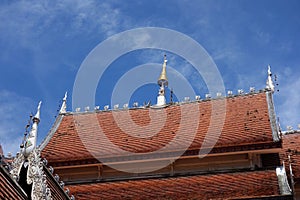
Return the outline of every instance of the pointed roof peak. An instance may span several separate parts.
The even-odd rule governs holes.
[[[268,74],[269,76],[272,75],[271,68],[270,64],[268,64]]]
[[[36,119],[40,120],[40,110],[42,101],[40,101],[38,105],[36,115],[35,113],[34,119]]]
[[[59,112],[59,114],[65,114],[66,112],[67,104],[66,106],[67,96],[67,92],[66,90],[65,95],[63,99],[63,102]]]
[[[269,63],[268,68],[268,77],[266,83],[266,89],[271,90],[273,93],[275,88],[275,87],[273,83],[272,76],[271,67]]]
[[[67,99],[67,91],[66,91],[64,96],[63,101],[66,101]]]
[[[38,105],[36,114],[35,115],[32,120],[33,122],[28,137],[26,133],[24,139],[25,142],[24,147],[21,143],[21,151],[25,157],[28,157],[36,147],[37,135],[38,125],[40,121],[40,110],[42,101],[40,101]]]

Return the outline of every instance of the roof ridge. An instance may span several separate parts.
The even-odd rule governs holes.
[[[204,102],[211,101],[216,101],[225,99],[229,99],[243,97],[251,96],[263,93],[266,93],[270,91],[266,89],[260,89],[262,90],[255,91],[251,91],[248,93],[244,93],[242,89],[240,92],[241,93],[226,95],[228,96],[223,96],[212,98],[209,97],[204,99],[199,99],[184,101],[168,103],[166,105],[162,106],[155,106],[157,105],[149,106],[145,106],[133,107],[121,108],[113,109],[115,108],[104,110],[97,109],[95,108],[94,110],[82,111],[70,111],[65,113],[65,115],[82,114],[87,114],[105,112],[112,112],[112,111],[116,112],[128,110],[135,110],[154,109],[163,109],[171,106],[175,106],[187,104]],[[98,108],[99,108],[99,106],[95,106]]]
[[[282,134],[285,135],[296,134],[300,134],[300,130],[291,130],[289,131],[282,131]]]

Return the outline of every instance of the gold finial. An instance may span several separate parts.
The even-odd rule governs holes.
[[[166,86],[168,85],[168,81],[166,73],[166,68],[167,62],[166,55],[164,55],[164,61],[162,71],[159,77],[158,82],[158,83],[161,87],[162,85]]]

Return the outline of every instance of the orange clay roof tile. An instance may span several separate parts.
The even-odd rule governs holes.
[[[200,175],[180,177],[155,179],[121,181],[113,182],[70,185],[68,187],[70,191],[78,200],[92,199],[226,199],[248,197],[258,197],[268,195],[280,195],[278,186],[277,177],[275,171],[269,170],[267,171],[244,172],[210,175]]]
[[[206,136],[206,141],[217,141],[215,148],[233,147],[238,145],[267,144],[273,143],[272,132],[269,115],[268,106],[265,92],[226,98],[226,116],[223,128],[217,123],[210,127],[211,117],[211,102],[218,103],[219,100],[204,101],[189,103],[181,105],[172,105],[165,108],[157,109],[148,108],[113,111],[107,111],[88,113],[72,113],[64,116],[55,132],[42,151],[42,156],[47,158],[48,162],[61,162],[75,160],[92,159],[91,151],[94,155],[104,157],[114,155],[122,155],[126,152],[139,153],[149,153],[160,149],[171,142],[170,149],[173,151],[184,149],[184,145],[188,145],[190,150],[196,149],[200,149],[204,139]],[[216,119],[220,119],[222,112],[218,110],[214,116]],[[105,134],[106,140],[101,135],[101,130]],[[194,116],[199,116],[198,124]],[[195,135],[193,135],[191,130],[196,130]],[[212,134],[207,134],[209,129]],[[182,124],[182,116],[185,116]],[[88,150],[84,147],[89,146]],[[151,116],[157,116],[150,119]]]
[[[290,154],[291,160],[292,163],[291,163],[294,176],[296,179],[300,179],[300,131],[295,131],[295,133],[292,133],[284,135],[282,137],[283,145],[282,143],[283,148],[281,154],[281,160],[285,161],[285,163],[288,176],[289,174],[289,167],[288,154]]]
[[[25,194],[21,188],[12,178],[6,170],[1,164],[0,166],[0,199],[11,199],[20,200],[24,200],[28,199],[26,194]]]

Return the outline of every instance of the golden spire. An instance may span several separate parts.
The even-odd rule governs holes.
[[[168,86],[168,81],[166,72],[166,68],[167,62],[166,55],[164,55],[164,61],[162,71],[160,75],[158,80],[158,84],[161,86]]]

